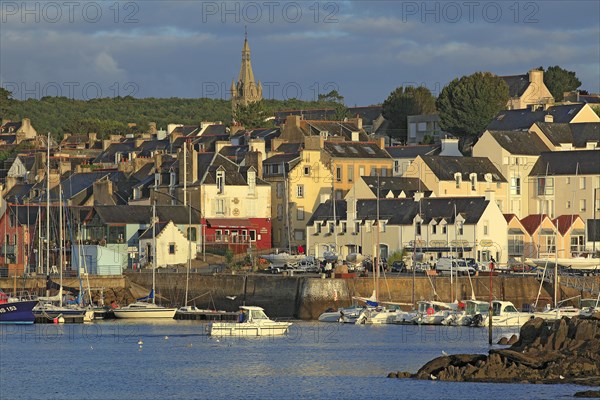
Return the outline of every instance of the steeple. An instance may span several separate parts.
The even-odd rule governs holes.
[[[250,51],[246,29],[244,43],[242,51],[242,61],[238,77],[237,83],[232,82],[231,92],[232,110],[234,112],[238,105],[246,105],[250,103],[262,100],[262,86],[255,81],[250,58]]]

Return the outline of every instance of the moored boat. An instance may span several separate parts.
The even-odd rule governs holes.
[[[240,322],[213,322],[209,324],[209,336],[231,336],[248,337],[271,336],[278,336],[286,334],[292,323],[275,321],[271,320],[265,313],[263,308],[254,306],[240,306],[241,312],[241,318]]]
[[[126,306],[114,309],[114,314],[116,318],[123,319],[132,319],[155,318],[169,318],[172,320],[177,310],[176,308],[168,308],[152,303],[142,301],[138,301]]]
[[[22,300],[10,297],[1,290],[0,291],[0,323],[5,324],[33,324],[35,317],[32,311],[38,302],[34,300]]]

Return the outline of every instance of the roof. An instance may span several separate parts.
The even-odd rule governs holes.
[[[600,146],[600,123],[576,123],[572,124],[562,123],[554,123],[538,122],[536,124],[547,138],[551,141],[553,145],[558,146],[564,143],[570,143],[577,148],[585,148],[588,142],[596,142]]]
[[[566,151],[544,152],[540,156],[530,172],[529,176],[562,175],[600,175],[600,150],[575,150],[573,151]]]
[[[225,185],[232,185],[243,186],[247,185],[247,178],[248,168],[244,168],[225,157],[220,154],[208,153],[199,153],[199,155],[205,155],[201,165],[200,157],[198,163],[199,171],[198,176],[201,177],[201,184],[216,184],[216,180],[217,170],[225,170]],[[256,186],[266,185],[270,184],[256,176]]]
[[[110,206],[98,205],[93,208],[101,220],[108,224],[141,224],[139,225],[149,224],[152,218],[152,206],[144,205],[116,205]],[[159,222],[167,222],[171,220],[176,224],[184,225],[189,223],[189,208],[182,205],[156,205],[156,214]],[[200,224],[200,213],[192,208],[192,224]]]
[[[562,215],[552,220],[552,221],[558,230],[561,235],[565,235],[569,230],[577,219],[581,219],[582,218],[578,215]]]
[[[39,208],[36,206],[29,206],[21,204],[17,206],[13,205],[10,206],[10,210],[16,215],[18,224],[22,226],[27,224],[32,225],[36,225]]]
[[[207,221],[207,225],[211,227],[235,228],[240,228],[249,227],[253,226],[252,222],[248,219],[240,218],[208,218]]]
[[[94,160],[95,163],[115,163],[115,155],[119,153],[128,153],[136,151],[135,145],[135,141],[125,141],[127,142],[113,143],[107,147],[108,148],[98,155]]]
[[[542,223],[543,220],[549,218],[547,214],[532,214],[527,216],[520,220],[521,223],[530,235],[533,235]]]
[[[271,165],[272,164],[278,164],[287,163],[291,161],[299,158],[299,153],[288,153],[284,154],[277,154],[272,156],[268,158],[263,161],[263,165],[267,164]]]
[[[168,225],[168,222],[162,222],[155,224],[155,228],[151,226],[145,230],[139,237],[140,241],[142,239],[151,239],[154,237],[153,233],[156,232],[156,236],[160,235],[161,231]]]
[[[558,105],[549,107],[547,110],[539,109],[535,111],[531,111],[531,109],[505,110],[500,111],[488,125],[485,129],[489,130],[528,130],[534,123],[544,121],[546,115],[553,115],[553,123],[569,123],[581,110],[586,104],[569,104],[567,105]]]
[[[348,114],[353,117],[358,115],[363,121],[363,125],[372,125],[374,120],[378,118],[382,113],[382,105],[370,105],[372,106],[348,107],[347,110]]]
[[[508,214],[503,214],[504,217],[507,223],[508,223],[514,219],[515,218],[517,218],[516,214],[510,213],[506,213]]]
[[[468,180],[471,173],[476,173],[478,181],[485,181],[485,174],[491,174],[492,182],[506,182],[505,178],[492,162],[488,158],[484,157],[433,156],[418,156],[423,160],[436,176],[439,180],[446,181],[450,181],[455,179],[455,173],[461,173],[462,180]]]
[[[327,200],[319,205],[309,220],[307,225],[312,225],[316,221],[333,221],[333,216],[334,212],[331,200]],[[347,202],[344,200],[335,200],[335,211],[336,221],[345,220],[346,218],[346,212]]]
[[[406,197],[412,197],[415,192],[426,192],[430,190],[427,187],[419,178],[397,177],[388,177],[366,176],[360,177],[367,185],[375,196],[379,195],[380,198],[384,197],[391,191],[396,198],[402,192],[411,195]]]
[[[274,150],[278,152],[289,153],[297,153],[301,151],[303,147],[303,143],[282,143]]]
[[[4,200],[9,203],[24,204],[24,199],[29,198],[31,189],[33,188],[34,184],[24,183],[16,183],[4,196]]]
[[[138,149],[139,151],[138,156],[147,157],[151,157],[153,154],[153,152],[160,151],[167,151],[170,147],[170,143],[168,139],[164,139],[162,140],[149,140],[142,142]]]
[[[512,98],[517,97],[521,97],[529,85],[530,83],[528,73],[523,75],[501,76],[500,78],[504,80],[507,85],[509,89],[509,96]]]
[[[248,145],[244,145],[236,146],[228,145],[220,149],[219,154],[239,164],[244,160],[245,156],[248,152],[250,147]]]
[[[396,159],[399,158],[415,158],[420,155],[432,155],[439,154],[441,149],[440,145],[419,145],[415,146],[391,146],[385,148],[392,158]]]
[[[489,131],[491,135],[499,145],[510,153],[516,155],[538,155],[543,152],[550,150],[539,137],[538,135],[532,132],[512,131]]]
[[[227,131],[227,126],[222,124],[212,124],[208,126],[207,126],[202,133],[202,136],[215,136],[230,135]]]
[[[375,142],[355,142],[351,141],[347,142],[334,142],[328,141],[324,143],[324,150],[335,158],[380,158],[391,159],[390,155],[384,150],[382,150]]]

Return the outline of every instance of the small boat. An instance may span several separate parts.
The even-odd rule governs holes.
[[[447,317],[442,323],[443,325],[462,326],[482,326],[487,325],[487,319],[489,308],[489,302],[474,300],[467,300],[463,310],[459,310]]]
[[[232,313],[220,310],[202,309],[198,308],[195,306],[184,306],[177,309],[174,319],[179,320],[219,320],[231,318],[235,317],[235,313]]]
[[[581,253],[580,255],[570,258],[554,258],[532,259],[529,261],[539,267],[553,267],[556,265],[574,270],[591,271],[600,271],[600,258],[596,257],[590,253]]]
[[[169,318],[172,320],[177,310],[176,308],[168,308],[155,304],[143,301],[138,301],[126,306],[114,309],[114,314],[116,318],[123,319],[157,318]]]
[[[318,317],[318,321],[323,322],[344,322],[346,319],[349,323],[351,320],[355,321],[363,310],[365,308],[362,306],[352,306],[338,309],[337,311],[333,309],[329,309],[324,312]]]
[[[531,319],[535,317],[533,313],[522,312],[518,311],[512,302],[494,300],[492,303],[493,310],[492,323],[494,327],[507,326],[521,326]]]
[[[593,298],[585,299],[581,299],[580,304],[580,310],[581,308],[580,315],[583,316],[590,316],[594,314],[595,313],[600,312],[600,294],[599,297],[595,299]]]
[[[93,311],[75,305],[71,306],[67,305],[66,306],[58,305],[51,301],[44,300],[40,300],[36,306],[32,310],[35,317],[43,321],[46,320],[50,321],[59,318],[63,318],[68,322],[79,323],[92,321],[93,317]]]
[[[398,307],[378,307],[376,308],[368,308],[364,309],[356,320],[355,324],[371,324],[375,325],[388,324],[395,324],[398,317],[406,314],[406,312],[402,310]]]
[[[349,263],[360,263],[366,259],[366,257],[360,253],[351,253],[346,256],[346,261]]]
[[[0,289],[0,324],[32,324],[35,320],[35,316],[32,311],[34,307],[38,304],[38,301],[32,300],[23,300],[16,298],[10,297]]]
[[[417,315],[413,318],[413,322],[418,324],[433,325],[441,325],[444,320],[458,309],[458,303],[447,303],[435,301],[418,301]]]
[[[291,264],[296,263],[302,260],[306,257],[304,254],[298,254],[296,255],[285,252],[277,252],[272,254],[264,255],[259,257],[268,261],[274,265],[280,265]]]
[[[241,311],[240,313],[243,318],[240,322],[213,322],[209,324],[209,336],[231,336],[248,337],[271,336],[278,336],[286,334],[292,323],[286,322],[280,322],[271,320],[265,313],[263,308],[254,306],[240,306]]]
[[[571,318],[580,315],[581,309],[576,307],[570,306],[558,306],[560,307],[552,308],[548,307],[546,310],[539,312],[533,312],[533,316],[552,321],[561,319],[563,317],[567,317]]]

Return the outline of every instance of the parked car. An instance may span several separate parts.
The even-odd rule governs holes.
[[[476,269],[467,265],[466,261],[464,259],[460,259],[448,257],[442,257],[437,260],[435,269],[438,273],[442,274],[446,274],[455,273],[458,275],[473,275],[476,273]]]
[[[407,270],[406,265],[404,261],[395,261],[392,263],[391,272],[406,272]]]
[[[466,258],[464,259],[468,267],[471,267],[475,269],[476,270],[480,270],[479,264],[478,264],[474,258]]]

